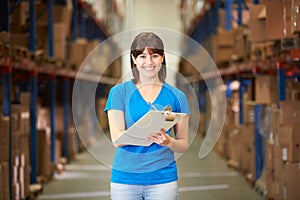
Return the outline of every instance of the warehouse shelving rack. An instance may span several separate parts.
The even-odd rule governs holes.
[[[240,83],[239,91],[239,122],[242,126],[244,124],[243,101],[243,96],[247,87],[253,85],[253,81],[256,76],[262,74],[268,74],[271,76],[277,76],[278,96],[277,102],[278,102],[277,106],[280,110],[280,102],[286,100],[286,79],[295,79],[300,80],[299,56],[293,60],[294,55],[292,55],[293,50],[291,50],[290,54],[277,59],[277,61],[269,63],[259,60],[255,62],[230,63],[231,67],[226,69],[220,68],[219,70],[227,86],[226,94],[229,99],[231,97],[231,93],[229,85],[232,81],[238,79]],[[242,25],[242,10],[247,8],[243,0],[239,0],[235,1],[231,0],[227,0],[223,1],[219,0],[213,0],[209,1],[205,1],[203,8],[199,15],[194,18],[193,25],[186,33],[200,44],[212,34],[214,34],[219,23],[218,14],[218,10],[221,7],[222,3],[226,13],[226,30],[231,30],[230,21],[232,19],[231,12],[232,3],[237,3],[238,15],[238,20],[237,18],[238,25]],[[260,132],[259,125],[259,118],[263,109],[263,105],[259,104],[255,106],[254,118],[255,117],[254,125],[255,131],[253,134],[255,135],[256,163],[255,169],[257,173],[255,179],[258,180],[263,173],[265,150],[265,141]],[[259,190],[263,195],[267,194],[264,188],[256,188],[261,186],[257,185],[255,189]],[[201,79],[213,78],[215,75],[211,74],[210,76],[202,76]],[[253,4],[260,4],[259,0],[253,0]],[[199,80],[200,84],[204,80]],[[291,68],[296,65],[299,67]],[[197,96],[204,96],[200,94]]]
[[[41,60],[36,53],[35,41],[36,33],[35,35],[36,20],[38,16],[35,15],[35,0],[29,0],[29,51],[22,54],[17,57],[9,52],[0,58],[2,86],[3,86],[3,100],[2,98],[3,115],[11,117],[12,85],[16,84],[20,85],[20,91],[25,91],[30,92],[31,97],[30,102],[30,126],[31,158],[30,162],[31,167],[30,182],[33,184],[37,183],[37,129],[36,125],[37,119],[37,104],[39,93],[39,88],[41,84],[47,84],[50,105],[51,123],[51,162],[56,163],[55,141],[56,137],[56,118],[55,120],[56,112],[57,87],[61,84],[62,88],[64,117],[64,131],[63,136],[65,142],[63,148],[63,156],[69,158],[68,136],[68,132],[70,125],[70,111],[71,100],[70,95],[71,91],[71,87],[77,75],[76,71],[65,68],[53,58],[53,34],[54,12],[53,13],[54,4],[59,3],[60,5],[63,1],[48,0],[43,2],[47,3],[48,17],[48,51],[49,55],[47,60]],[[99,20],[94,15],[90,7],[83,1],[72,0],[73,7],[71,29],[71,40],[75,41],[78,37],[83,37],[89,39],[93,39],[97,38],[101,40],[107,39],[112,34],[107,31],[107,27]],[[10,9],[12,3],[16,8],[21,1],[14,1],[4,0],[0,2],[0,31],[10,32],[9,27],[9,16],[14,9]],[[98,82],[99,86],[105,84],[114,84],[118,81],[109,77],[102,77],[100,81],[96,75],[90,74],[82,74],[79,81],[90,82]],[[18,80],[17,72],[23,74],[22,81]],[[9,157],[10,169],[12,169],[11,150]],[[12,186],[10,183],[10,194],[12,198]],[[12,171],[10,170],[10,180],[12,180]],[[11,132],[10,130],[9,141],[11,143]],[[8,43],[3,45],[10,49]],[[99,94],[103,95],[100,91]]]

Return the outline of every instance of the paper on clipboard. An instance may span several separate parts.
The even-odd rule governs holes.
[[[174,117],[170,120],[166,118],[166,116],[165,112],[161,111],[157,111],[151,110],[142,117],[134,124],[129,128],[120,136],[114,141],[114,144],[136,145],[143,146],[148,146],[152,144],[153,142],[147,140],[146,138],[150,133],[159,132],[161,128],[162,128],[167,131],[171,128],[180,120],[187,114],[183,113],[178,113],[170,112],[169,114]]]

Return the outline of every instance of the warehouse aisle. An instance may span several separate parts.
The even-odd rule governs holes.
[[[197,156],[199,150],[201,139],[197,139],[193,143],[187,153],[182,156],[178,161],[179,175],[179,200],[197,200],[201,199],[210,200],[220,200],[224,199],[237,200],[241,199],[258,200],[265,199],[254,190],[251,188],[242,175],[235,171],[230,169],[226,165],[226,161],[220,158],[215,152],[211,152],[205,159],[199,160]],[[57,199],[62,200],[83,199],[94,200],[98,199],[105,200],[109,200],[109,189],[110,169],[100,164],[87,152],[83,152],[77,156],[77,159],[66,166],[66,170],[61,174],[56,175],[54,180],[45,185],[43,193],[38,199],[45,200]],[[98,145],[99,149],[105,149],[104,145],[99,142],[94,145]]]

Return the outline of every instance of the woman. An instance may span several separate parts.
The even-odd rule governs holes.
[[[120,136],[127,129],[150,110],[156,109],[161,110],[167,106],[170,106],[173,112],[179,112],[188,114],[175,125],[175,138],[170,136],[170,130],[166,131],[162,129],[157,133],[149,133],[147,139],[153,142],[150,146],[120,145],[114,145],[118,148],[114,158],[111,181],[111,200],[138,200],[142,199],[147,200],[173,200],[177,199],[177,179],[178,181],[176,162],[174,156],[174,152],[182,153],[186,151],[188,147],[188,122],[190,112],[187,99],[183,92],[165,82],[166,74],[166,65],[163,42],[156,34],[149,32],[145,32],[137,35],[132,43],[130,52],[131,68],[133,75],[133,79],[122,84],[118,84],[111,89],[105,109],[108,115],[110,132],[112,141]]]

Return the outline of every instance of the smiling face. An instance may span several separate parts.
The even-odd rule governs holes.
[[[143,32],[136,36],[131,45],[130,58],[131,69],[133,74],[133,78],[132,80],[135,84],[141,80],[141,78],[148,78],[158,77],[159,81],[163,83],[165,82],[166,74],[166,62],[164,50],[164,46],[163,42],[158,35],[151,32]]]
[[[164,59],[164,55],[161,55],[157,53],[153,53],[150,49],[146,48],[145,48],[143,52],[136,57],[136,58],[132,55],[133,62],[136,66],[137,69],[139,73],[140,79],[153,79],[151,80],[159,79],[158,74],[158,73],[160,70]]]

